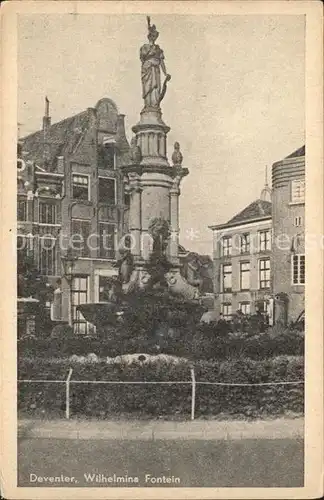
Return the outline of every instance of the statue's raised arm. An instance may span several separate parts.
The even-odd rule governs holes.
[[[155,25],[151,25],[150,17],[147,15],[148,35],[147,35],[149,43],[142,46],[140,50],[140,58],[142,65],[141,71],[142,87],[142,95],[145,104],[145,108],[159,108],[160,103],[165,95],[167,82],[172,78],[167,72],[164,60],[164,54],[162,49],[155,43],[159,35]],[[161,69],[165,76],[164,84],[161,87]]]

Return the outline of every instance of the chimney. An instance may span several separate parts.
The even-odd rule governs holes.
[[[45,131],[50,127],[51,123],[51,118],[49,115],[49,103],[50,103],[48,98],[46,95],[45,100],[45,113],[43,117],[43,130]]]

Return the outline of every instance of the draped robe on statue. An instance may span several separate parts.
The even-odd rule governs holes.
[[[160,67],[161,63],[164,59],[164,54],[162,49],[158,45],[144,44],[140,50],[140,58],[142,62],[141,79],[142,77],[142,95],[146,106],[155,107],[159,107],[161,92],[161,80]]]

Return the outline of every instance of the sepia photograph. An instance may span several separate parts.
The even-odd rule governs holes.
[[[322,276],[322,267],[323,235],[321,208],[322,157],[315,134],[310,140],[311,120],[308,108],[307,15],[322,14],[319,2],[288,2],[296,8],[279,13],[287,2],[271,2],[268,12],[258,1],[247,14],[242,8],[250,2],[238,2],[225,14],[216,2],[201,2],[205,7],[196,14],[194,2],[144,2],[137,10],[128,2],[39,2],[45,9],[20,9],[19,2],[8,2],[16,5],[16,74],[14,131],[16,158],[11,158],[13,221],[8,257],[14,266],[12,306],[16,313],[10,341],[16,352],[14,366],[16,437],[16,496],[30,498],[83,498],[95,488],[108,498],[127,498],[153,497],[166,498],[195,498],[227,497],[254,498],[259,489],[273,489],[273,498],[302,498],[308,484],[307,445],[317,446],[309,435],[311,406],[304,396],[311,363],[318,377],[309,395],[316,396],[316,385],[321,386],[321,296],[311,313],[310,291]],[[320,386],[313,414],[318,413],[323,392]],[[319,475],[313,483],[318,493]],[[2,196],[9,199],[6,187]],[[323,446],[318,442],[318,457]]]

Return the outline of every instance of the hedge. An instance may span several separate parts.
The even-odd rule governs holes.
[[[86,355],[93,352],[100,357],[113,357],[123,354],[131,354],[137,352],[143,352],[149,354],[160,352],[188,358],[188,359],[223,360],[230,358],[248,357],[252,359],[263,359],[283,355],[304,355],[304,336],[299,332],[287,330],[277,336],[267,333],[250,336],[246,334],[237,334],[215,335],[212,328],[205,326],[198,327],[194,333],[179,330],[173,335],[169,335],[167,338],[143,335],[130,336],[125,332],[113,335],[111,339],[72,337],[49,339],[36,339],[22,340],[18,342],[18,356],[57,357],[70,356],[74,354],[79,355]]]
[[[191,385],[128,385],[76,384],[71,383],[71,416],[99,418],[119,418],[123,416],[141,418],[175,418],[186,419],[190,418],[191,398]],[[237,418],[244,417],[255,418],[284,415],[288,412],[303,413],[304,398],[303,385],[243,386],[211,386],[198,384],[196,391],[196,418],[216,417],[221,414]],[[37,361],[22,359],[19,364],[19,379],[54,379],[65,380],[70,365],[73,369],[72,380],[160,381],[191,381],[189,364],[172,365],[165,363],[150,364],[108,365],[103,363],[82,365],[76,363],[72,365],[67,360],[53,363],[45,360]],[[281,356],[276,358],[259,361],[248,359],[209,362],[201,361],[194,363],[196,381],[236,383],[256,383],[303,380],[304,366],[302,357]],[[64,417],[65,403],[65,384],[20,384],[18,386],[18,408],[24,415],[49,417],[54,416]]]

